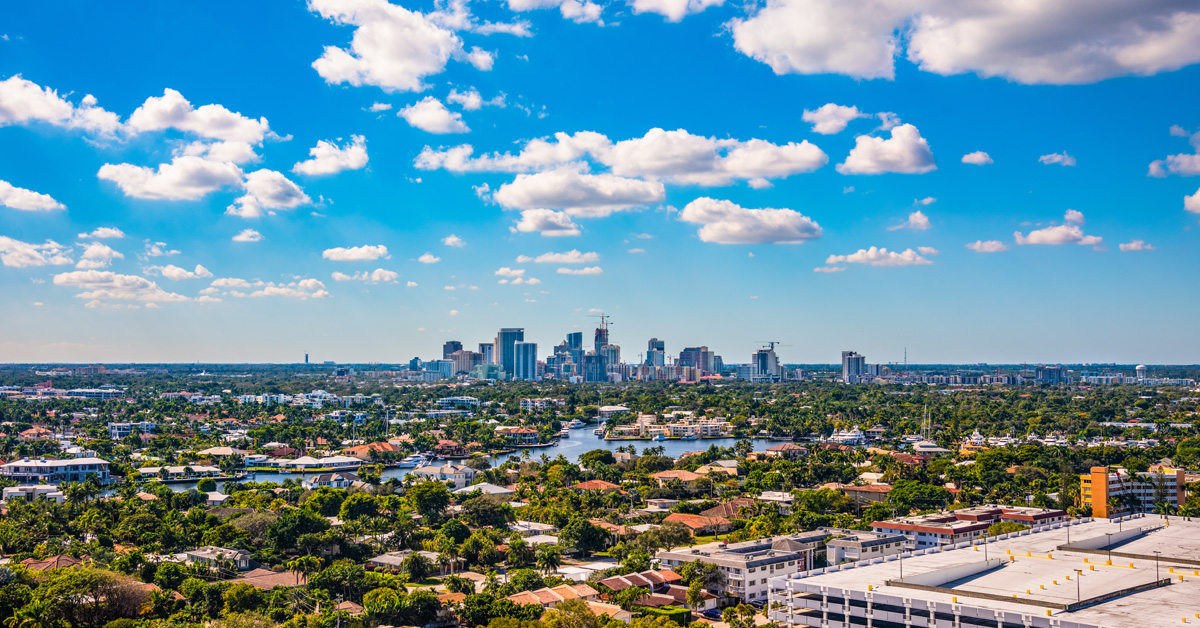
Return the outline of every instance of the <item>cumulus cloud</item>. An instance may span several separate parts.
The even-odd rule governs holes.
[[[1156,247],[1141,240],[1134,240],[1128,243],[1120,243],[1119,246],[1120,251],[1125,252],[1148,251],[1156,250]]]
[[[594,252],[582,252],[576,249],[560,253],[552,252],[545,253],[534,258],[522,255],[517,258],[517,263],[528,263],[581,264],[591,263],[599,261],[600,257],[598,253]]]
[[[99,169],[97,177],[114,182],[126,196],[145,199],[164,200],[198,200],[211,193],[226,187],[242,185],[242,169],[232,162],[211,161],[197,156],[175,156],[170,163],[160,164],[157,169],[125,163],[119,164],[105,164]]]
[[[65,205],[57,201],[49,195],[14,186],[6,181],[0,180],[0,206],[23,211],[52,211],[65,209]]]
[[[0,236],[0,263],[9,267],[27,267],[71,264],[74,260],[67,256],[69,252],[67,248],[51,240],[47,240],[41,244],[28,243],[5,236]]]
[[[783,243],[794,244],[821,237],[822,228],[811,219],[794,210],[773,208],[755,209],[744,208],[730,201],[701,197],[686,205],[679,216],[680,221],[702,225],[697,233],[702,241],[725,244]]]
[[[453,87],[446,98],[447,102],[458,104],[465,110],[470,111],[478,110],[485,106],[494,106],[502,108],[506,106],[506,96],[502,93],[486,102],[475,88],[470,88],[462,93]]]
[[[1200,175],[1200,131],[1190,135],[1189,140],[1194,152],[1171,155],[1162,160],[1156,160],[1151,163],[1149,169],[1149,176],[1158,177],[1163,177],[1169,174],[1188,176]],[[1171,135],[1178,137],[1188,137],[1188,131],[1176,125],[1171,127]]]
[[[993,160],[987,152],[981,151],[975,151],[964,155],[961,159],[962,163],[980,166],[992,164]]]
[[[885,248],[878,248],[873,246],[868,249],[863,249],[848,255],[830,255],[825,262],[826,266],[831,266],[842,263],[868,264],[874,266],[889,267],[933,264],[919,252],[909,249],[902,252],[890,251]],[[936,253],[935,249],[924,254]]]
[[[493,199],[503,207],[511,209],[560,209],[573,216],[590,217],[604,217],[614,212],[658,202],[666,198],[663,183],[621,177],[610,174],[587,174],[569,166],[553,170],[531,174],[519,174],[514,181],[502,185],[493,195]]]
[[[991,253],[1002,252],[1008,250],[1008,246],[1002,242],[997,240],[990,240],[986,241],[978,240],[975,242],[966,244],[965,247],[976,252],[983,253]]]
[[[339,146],[332,142],[321,140],[314,147],[309,150],[310,159],[296,163],[291,171],[301,174],[310,175],[324,175],[333,174],[347,170],[357,170],[365,167],[368,162],[368,155],[365,143],[365,137],[361,135],[352,135],[350,143]]]
[[[152,242],[146,239],[145,244],[145,257],[150,258],[164,256],[170,256],[177,255],[181,252],[178,250],[170,249],[165,242]]]
[[[507,5],[510,10],[517,12],[541,9],[558,8],[563,18],[571,20],[576,23],[595,23],[603,26],[601,6],[588,0],[507,0]]]
[[[844,130],[850,121],[860,118],[871,117],[867,113],[860,112],[856,106],[843,106],[832,103],[828,103],[815,110],[803,110],[802,120],[811,124],[814,132],[827,135],[839,133]]]
[[[312,202],[298,185],[279,172],[266,169],[262,169],[248,174],[243,184],[246,194],[238,198],[227,208],[226,213],[244,218],[255,218],[278,209],[291,209]]]
[[[150,97],[130,115],[127,124],[130,128],[139,132],[174,129],[206,138],[259,145],[270,130],[267,118],[251,119],[217,104],[209,104],[196,108],[177,90],[166,88],[162,97]]]
[[[176,281],[201,278],[208,278],[214,276],[208,269],[201,265],[197,264],[194,270],[190,270],[172,265],[167,265],[157,270],[164,278]]]
[[[635,14],[650,13],[661,15],[669,22],[678,22],[688,15],[699,13],[711,6],[720,6],[724,4],[724,0],[628,0]]]
[[[432,264],[440,262],[441,258],[435,256],[428,251],[417,258],[417,261],[424,264]]]
[[[1185,3],[1124,0],[1105,3],[1077,0],[1048,3],[967,3],[944,0],[874,0],[869,6],[832,0],[771,0],[749,17],[728,22],[737,51],[769,65],[776,74],[842,74],[864,79],[894,79],[896,57],[904,55],[921,70],[947,76],[971,72],[983,77],[1000,77],[1023,84],[1084,84],[1124,75],[1149,75],[1177,69],[1200,60],[1200,8]]]
[[[389,257],[388,248],[383,245],[363,245],[363,246],[331,248],[323,251],[322,258],[334,261],[371,261],[382,258]]]
[[[523,276],[527,270],[523,269],[515,269],[507,267],[502,267],[495,272],[494,275],[504,277],[513,278]]]
[[[117,274],[110,271],[88,270],[79,270],[55,275],[53,279],[53,284],[83,290],[75,297],[91,301],[132,301],[153,302],[188,301],[187,297],[165,291],[154,282],[141,276]]]
[[[890,139],[866,135],[856,137],[856,144],[843,163],[836,166],[836,170],[842,174],[866,174],[870,175],[888,173],[923,174],[937,169],[934,158],[927,141],[920,134],[918,129],[910,124],[903,124],[890,130]]]
[[[314,278],[301,279],[290,282],[266,282],[259,280],[250,281],[239,278],[218,278],[209,284],[223,295],[238,298],[282,297],[299,299],[303,300],[325,298],[330,296],[323,282]],[[215,293],[209,290],[204,290],[210,294]]]
[[[926,230],[930,228],[931,224],[927,216],[922,211],[918,210],[909,214],[908,219],[902,223],[888,227],[889,232],[902,229],[921,230]]]
[[[90,94],[81,99],[79,105],[75,105],[59,96],[56,90],[38,85],[17,75],[0,82],[0,126],[23,125],[34,123],[43,123],[68,129],[79,130],[98,135],[111,136],[122,128],[118,115],[100,108],[96,98]]]
[[[368,111],[373,112],[378,112],[391,110],[394,106],[388,103],[374,102],[368,109]]]
[[[326,46],[321,57],[312,63],[312,67],[329,84],[346,83],[355,86],[372,85],[388,91],[418,92],[427,88],[424,78],[443,72],[448,62],[452,58],[472,63],[476,67],[490,68],[490,62],[466,52],[454,29],[468,27],[469,18],[462,11],[462,5],[452,6],[450,12],[436,11],[426,14],[380,0],[310,0],[308,8],[336,24],[355,27],[349,48]]]
[[[332,278],[336,281],[360,281],[368,283],[395,283],[400,275],[396,272],[380,268],[370,272],[364,271],[360,271],[350,275],[336,271],[332,273]]]
[[[244,164],[258,161],[260,157],[250,143],[238,141],[219,141],[213,142],[195,141],[184,145],[172,152],[177,156],[192,156],[201,157],[210,161]]]
[[[598,266],[593,266],[591,267],[587,267],[575,269],[563,267],[557,269],[557,274],[576,275],[598,275],[603,274],[602,268]]]
[[[81,259],[76,265],[77,268],[86,269],[94,269],[107,267],[113,259],[123,259],[124,255],[112,248],[100,242],[93,241],[87,245],[81,255]]]
[[[563,212],[546,209],[531,209],[521,211],[521,217],[510,230],[514,232],[536,232],[546,237],[571,236],[578,236],[581,232],[578,226],[572,221],[570,216]]]
[[[264,239],[261,233],[256,230],[247,228],[232,237],[232,240],[236,242],[258,242]]]
[[[453,247],[461,247],[465,246],[465,241],[461,238],[454,234],[450,234],[450,235],[442,239],[443,245]]]
[[[822,267],[817,267],[813,269],[814,272],[819,273],[835,273],[845,271],[846,269],[845,267],[835,266],[826,266]]]
[[[100,227],[88,233],[80,233],[77,237],[81,239],[89,238],[98,239],[121,239],[125,237],[125,235],[120,229],[112,227]]]
[[[1048,165],[1055,164],[1059,164],[1063,166],[1076,166],[1076,158],[1063,151],[1062,153],[1053,153],[1040,156],[1038,160],[1040,163]]]
[[[1200,213],[1200,189],[1198,189],[1196,193],[1192,195],[1184,197],[1184,207],[1187,212]]]
[[[471,131],[462,120],[461,113],[451,111],[440,101],[432,96],[428,96],[416,103],[400,110],[397,115],[404,118],[411,126],[435,134],[443,134],[466,133]]]
[[[528,37],[532,36],[531,24],[527,21],[519,20],[514,22],[500,23],[495,23],[486,21],[482,24],[477,25],[472,28],[472,32],[482,35],[503,34],[507,34],[519,37]]]
[[[538,139],[529,141],[518,154],[494,153],[474,157],[474,148],[467,144],[436,150],[426,146],[414,162],[418,169],[431,170],[440,168],[455,172],[540,172],[566,167],[578,170],[580,160],[589,160],[609,168],[613,175],[709,186],[723,186],[739,180],[753,181],[785,177],[818,169],[828,163],[828,156],[818,147],[806,141],[778,144],[756,139],[744,141],[694,135],[683,129],[670,131],[654,127],[642,137],[613,142],[607,137],[596,132],[556,133],[552,140]]]
[[[1098,236],[1084,235],[1082,227],[1086,220],[1081,212],[1074,210],[1067,210],[1063,224],[1032,231],[1028,235],[1024,235],[1019,231],[1013,233],[1017,245],[1057,245],[1073,243],[1083,245],[1100,245],[1103,239]]]

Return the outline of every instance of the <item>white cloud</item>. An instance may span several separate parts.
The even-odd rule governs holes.
[[[368,111],[373,112],[379,112],[391,110],[393,107],[393,105],[389,103],[374,102],[368,109]]]
[[[516,12],[550,8],[558,8],[563,18],[571,20],[577,23],[595,23],[603,26],[601,15],[603,7],[588,0],[507,0],[507,5],[510,10]]]
[[[51,265],[64,265],[73,263],[72,259],[67,256],[69,252],[67,248],[51,240],[47,240],[42,244],[27,243],[5,236],[0,236],[0,263],[9,267],[27,267]]]
[[[636,254],[645,253],[645,249],[641,248],[630,248],[627,252],[631,254]]]
[[[503,93],[485,102],[479,92],[474,88],[470,88],[463,92],[459,92],[456,88],[452,88],[446,99],[449,103],[455,103],[461,106],[464,110],[471,111],[478,110],[484,106],[495,106],[503,108],[506,106],[506,98]]]
[[[927,216],[922,211],[918,210],[909,214],[908,218],[905,222],[892,226],[888,227],[888,231],[893,231],[903,229],[921,230],[922,231],[931,228],[931,224]]]
[[[412,281],[407,281],[406,283],[406,287],[417,287],[419,283]]]
[[[121,239],[125,237],[125,235],[120,229],[112,227],[100,227],[89,233],[80,233],[77,237],[81,239],[87,238],[102,239]]]
[[[1085,222],[1084,215],[1076,210],[1067,210],[1064,219],[1064,224],[1031,231],[1028,235],[1024,235],[1019,231],[1013,233],[1017,245],[1057,245],[1073,243],[1083,245],[1099,245],[1102,241],[1102,237],[1086,235],[1083,233],[1082,226]]]
[[[17,75],[0,82],[0,127],[40,122],[69,129],[79,129],[98,135],[111,136],[121,128],[118,116],[99,107],[96,98],[89,94],[84,97],[77,106],[60,97],[55,90],[42,87]]]
[[[388,248],[383,245],[364,245],[346,248],[342,247],[331,248],[323,251],[322,258],[334,261],[371,261],[382,258],[389,257]]]
[[[868,249],[863,249],[848,255],[830,255],[825,262],[828,267],[841,263],[847,263],[868,264],[874,266],[890,267],[933,264],[916,251],[909,249],[902,252],[890,251],[885,248],[878,248],[873,246]]]
[[[57,201],[49,195],[14,186],[0,179],[0,206],[23,211],[52,211],[65,209],[65,205]]]
[[[253,218],[263,216],[265,210],[270,211],[278,209],[291,209],[312,202],[298,185],[279,172],[266,169],[262,169],[246,175],[244,186],[246,194],[238,198],[227,208],[226,213],[244,218]]]
[[[856,138],[856,144],[843,163],[836,166],[836,170],[842,174],[871,174],[894,173],[917,174],[927,173],[936,169],[934,158],[927,141],[920,134],[918,129],[910,124],[903,124],[890,130],[890,139],[865,135]]]
[[[431,96],[427,96],[420,101],[400,110],[397,115],[401,116],[412,126],[430,133],[441,134],[466,133],[471,131],[463,121],[461,113],[449,111],[442,102]]]
[[[533,209],[544,208],[561,209],[572,216],[593,217],[602,217],[618,211],[661,201],[665,196],[665,189],[662,183],[621,177],[610,174],[586,174],[568,166],[544,172],[518,175],[513,182],[503,184],[493,195],[495,201],[506,208],[515,209]]]
[[[1149,176],[1162,177],[1172,174],[1187,176],[1192,176],[1200,174],[1200,131],[1190,135],[1185,129],[1176,125],[1171,127],[1171,135],[1179,137],[1189,137],[1189,141],[1195,152],[1170,155],[1164,160],[1156,160],[1151,163],[1149,169]]]
[[[813,269],[814,272],[819,273],[835,273],[845,271],[846,269],[845,267],[833,266],[827,266],[823,267],[817,267]]]
[[[152,242],[148,240],[144,243],[146,247],[144,255],[148,258],[164,256],[171,256],[180,254],[180,250],[169,249],[165,242]]]
[[[975,151],[964,155],[961,159],[962,163],[980,166],[992,164],[993,160],[987,152],[981,151]]]
[[[1076,158],[1065,152],[1060,153],[1053,153],[1040,156],[1038,160],[1040,163],[1048,165],[1053,164],[1060,164],[1063,166],[1076,166]]]
[[[463,239],[454,234],[451,234],[446,237],[442,239],[443,245],[451,247],[462,247],[466,245]]]
[[[441,258],[435,256],[428,251],[417,258],[417,261],[424,264],[432,264],[440,262]]]
[[[927,206],[937,202],[937,198],[933,197],[925,197],[921,199],[915,199],[914,202],[918,204]]]
[[[918,252],[923,255],[930,255],[928,256],[938,255],[940,252],[936,248],[927,246],[918,246]]]
[[[209,104],[196,108],[175,89],[166,88],[162,97],[149,97],[129,118],[127,124],[131,129],[141,132],[172,129],[188,132],[207,138],[258,145],[270,130],[266,118],[250,119],[219,104]]]
[[[124,255],[112,248],[100,242],[93,241],[86,246],[76,267],[83,269],[95,269],[107,267],[115,259],[123,259]]]
[[[653,13],[661,15],[669,22],[678,22],[688,15],[702,12],[710,6],[722,6],[725,0],[628,0],[635,14],[648,13]]]
[[[1141,240],[1134,240],[1128,243],[1120,243],[1119,246],[1120,251],[1124,252],[1147,251],[1151,251],[1156,250],[1156,247]]]
[[[517,258],[517,263],[527,263],[531,262],[538,263],[569,264],[581,264],[597,262],[600,258],[599,254],[595,252],[582,252],[576,249],[560,253],[548,252],[533,258],[522,255]]]
[[[129,164],[104,164],[98,171],[98,178],[115,182],[125,195],[136,198],[162,200],[197,200],[221,188],[241,185],[243,172],[235,163],[211,161],[198,156],[175,156],[170,163],[160,164],[157,169]]]
[[[417,168],[427,170],[442,168],[456,172],[537,172],[561,168],[581,169],[580,160],[587,158],[608,167],[614,175],[710,186],[722,186],[738,180],[781,178],[818,169],[828,163],[828,156],[816,146],[808,142],[778,144],[756,139],[743,141],[694,135],[683,129],[670,131],[654,127],[643,136],[614,143],[604,135],[592,132],[556,133],[553,141],[538,139],[529,141],[517,155],[495,153],[472,157],[475,148],[466,144],[437,151],[427,146],[414,162]]]
[[[219,141],[213,142],[195,141],[184,145],[172,152],[174,156],[190,156],[201,157],[209,161],[222,162],[232,162],[238,164],[242,164],[259,161],[260,157],[250,143],[238,141]]]
[[[352,135],[350,143],[339,146],[332,142],[321,140],[314,147],[309,150],[310,159],[296,163],[293,167],[292,172],[309,175],[324,175],[333,174],[347,170],[357,170],[365,167],[368,162],[368,155],[363,135]]]
[[[507,267],[502,267],[493,274],[497,276],[512,278],[524,276],[526,269],[515,269]]]
[[[1200,213],[1200,189],[1198,189],[1196,193],[1192,195],[1184,197],[1184,207],[1187,212]]]
[[[570,216],[563,212],[546,209],[530,209],[521,211],[521,217],[510,230],[517,232],[536,232],[546,237],[569,236],[577,236],[581,233],[579,227],[572,221]]]
[[[875,0],[866,5],[830,0],[772,0],[748,18],[728,22],[736,50],[769,65],[778,74],[843,74],[861,78],[894,78],[896,58],[902,54],[922,70],[947,76],[972,72],[984,77],[1001,77],[1023,84],[1085,84],[1123,75],[1149,75],[1176,69],[1200,61],[1200,8],[1186,3],[1125,0],[1103,3],[1081,0],[1042,3],[967,3],[948,0]]]
[[[165,291],[154,282],[141,276],[117,274],[110,271],[88,270],[78,270],[55,275],[53,281],[55,285],[71,287],[82,290],[76,297],[88,300],[120,300],[149,302],[188,301],[187,297]]]
[[[755,209],[744,208],[730,201],[701,197],[689,203],[678,216],[681,221],[703,225],[697,232],[702,241],[724,244],[781,243],[799,243],[821,237],[822,228],[811,219],[794,210],[773,208]]]
[[[979,240],[975,242],[966,244],[965,247],[976,252],[983,253],[994,253],[1008,250],[1008,246],[1002,242],[997,240],[991,240],[987,241]]]
[[[803,110],[802,120],[812,124],[812,130],[817,133],[826,135],[839,133],[844,130],[850,121],[860,118],[869,117],[869,114],[861,113],[856,106],[843,106],[832,103],[828,103],[815,110]]]
[[[400,275],[393,271],[379,268],[370,272],[364,271],[360,271],[350,275],[336,271],[332,273],[332,278],[336,281],[360,281],[370,283],[395,283]]]
[[[203,266],[198,264],[193,271],[172,265],[167,265],[158,270],[163,277],[175,281],[200,278],[207,278],[213,276],[211,272]]]
[[[594,266],[590,267],[587,267],[575,269],[569,268],[558,268],[556,272],[559,274],[574,275],[598,275],[603,274],[602,268],[598,266]]]
[[[459,315],[459,311],[455,309],[451,309],[450,311],[449,309],[448,315],[453,317]]]
[[[232,240],[236,242],[258,242],[264,239],[263,238],[262,234],[256,230],[247,228],[232,237]]]
[[[470,58],[454,29],[467,27],[469,18],[461,11],[462,5],[452,6],[450,13],[439,11],[424,14],[381,0],[310,0],[307,7],[336,24],[356,27],[349,48],[326,46],[321,57],[311,65],[328,84],[347,83],[354,86],[373,85],[388,91],[421,91],[427,88],[423,78],[443,72],[450,58],[467,61],[478,67],[481,61]]]
[[[310,298],[325,298],[330,296],[322,282],[314,278],[300,279],[296,281],[275,283],[256,280],[252,282],[239,278],[219,278],[210,283],[213,288],[224,289],[223,295],[238,298],[254,298],[278,296],[306,300]],[[205,289],[202,293],[213,294],[211,290]]]
[[[528,37],[532,36],[531,23],[519,19],[518,21],[509,23],[499,23],[487,22],[473,27],[472,32],[483,35],[502,34],[507,34],[519,37]]]

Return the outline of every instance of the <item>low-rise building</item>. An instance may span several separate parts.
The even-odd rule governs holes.
[[[737,543],[714,542],[693,547],[659,551],[655,556],[662,567],[674,570],[683,564],[695,561],[716,565],[724,576],[724,582],[709,591],[718,595],[737,599],[743,602],[763,601],[767,599],[768,579],[808,570],[813,562],[814,555],[821,542],[830,535],[824,532],[811,532],[794,535],[779,536]]]
[[[1159,502],[1174,506],[1182,506],[1186,500],[1186,478],[1183,470],[1157,464],[1146,472],[1132,473],[1122,467],[1092,467],[1089,474],[1080,476],[1080,494],[1082,505],[1091,507],[1093,516],[1103,518],[1128,514],[1132,512],[1151,512]]]
[[[53,485],[40,484],[38,485],[22,485],[4,488],[2,494],[5,502],[15,498],[25,499],[27,501],[34,501],[40,499],[48,500],[58,504],[65,503],[65,497],[63,492]]]
[[[125,438],[132,434],[135,430],[143,434],[154,434],[157,428],[156,424],[148,421],[142,422],[112,422],[108,423],[108,428],[111,440],[120,440]]]
[[[250,568],[251,560],[251,553],[245,550],[224,548],[211,546],[206,546],[181,553],[181,558],[188,564],[200,565],[213,569],[219,569],[228,564],[235,565],[237,570],[245,570]]]
[[[887,533],[852,530],[828,529],[821,529],[833,535],[826,543],[826,554],[827,564],[833,565],[893,555],[914,549],[915,545],[904,535]]]
[[[434,480],[442,482],[452,482],[455,488],[461,488],[470,484],[476,474],[476,470],[468,466],[449,463],[439,465],[429,465],[416,468],[412,472],[429,480]]]
[[[906,517],[885,521],[878,521],[871,524],[872,531],[906,536],[919,549],[953,545],[985,537],[989,526],[1006,521],[1034,527],[1065,521],[1067,514],[1061,510],[1003,506],[982,506],[972,508]]]
[[[0,466],[0,475],[21,484],[60,484],[66,482],[84,482],[92,475],[102,484],[109,483],[109,462],[99,458],[75,458],[63,460],[23,458]]]

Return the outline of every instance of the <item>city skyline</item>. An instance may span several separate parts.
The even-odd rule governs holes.
[[[521,327],[542,358],[571,331],[590,349],[597,312],[614,316],[610,340],[630,362],[652,337],[665,340],[667,355],[702,344],[732,363],[745,363],[765,342],[779,341],[779,363],[830,363],[850,347],[881,363],[961,364],[1195,364],[1200,347],[1196,332],[1200,149],[1200,38],[1188,30],[1200,11],[1119,3],[1110,13],[1082,3],[1069,21],[1044,8],[951,12],[934,2],[887,3],[866,23],[819,0],[774,0],[763,7],[710,2],[568,3],[531,11],[521,5],[313,0],[306,5],[76,6],[66,12],[34,3],[0,9],[0,212],[1,362],[296,362],[306,351],[316,361],[385,363],[438,356],[449,338],[472,350],[505,326]],[[817,14],[811,30],[780,32],[770,26]]]

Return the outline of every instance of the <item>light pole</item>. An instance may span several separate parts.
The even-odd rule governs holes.
[[[1160,551],[1154,551],[1156,564],[1156,583],[1159,579],[1159,559]]]
[[[1111,563],[1111,533],[1106,533],[1107,541],[1106,549],[1109,563]]]
[[[1081,603],[1080,585],[1080,580],[1084,572],[1080,569],[1073,570],[1077,573],[1076,581],[1077,585],[1077,603]]]

